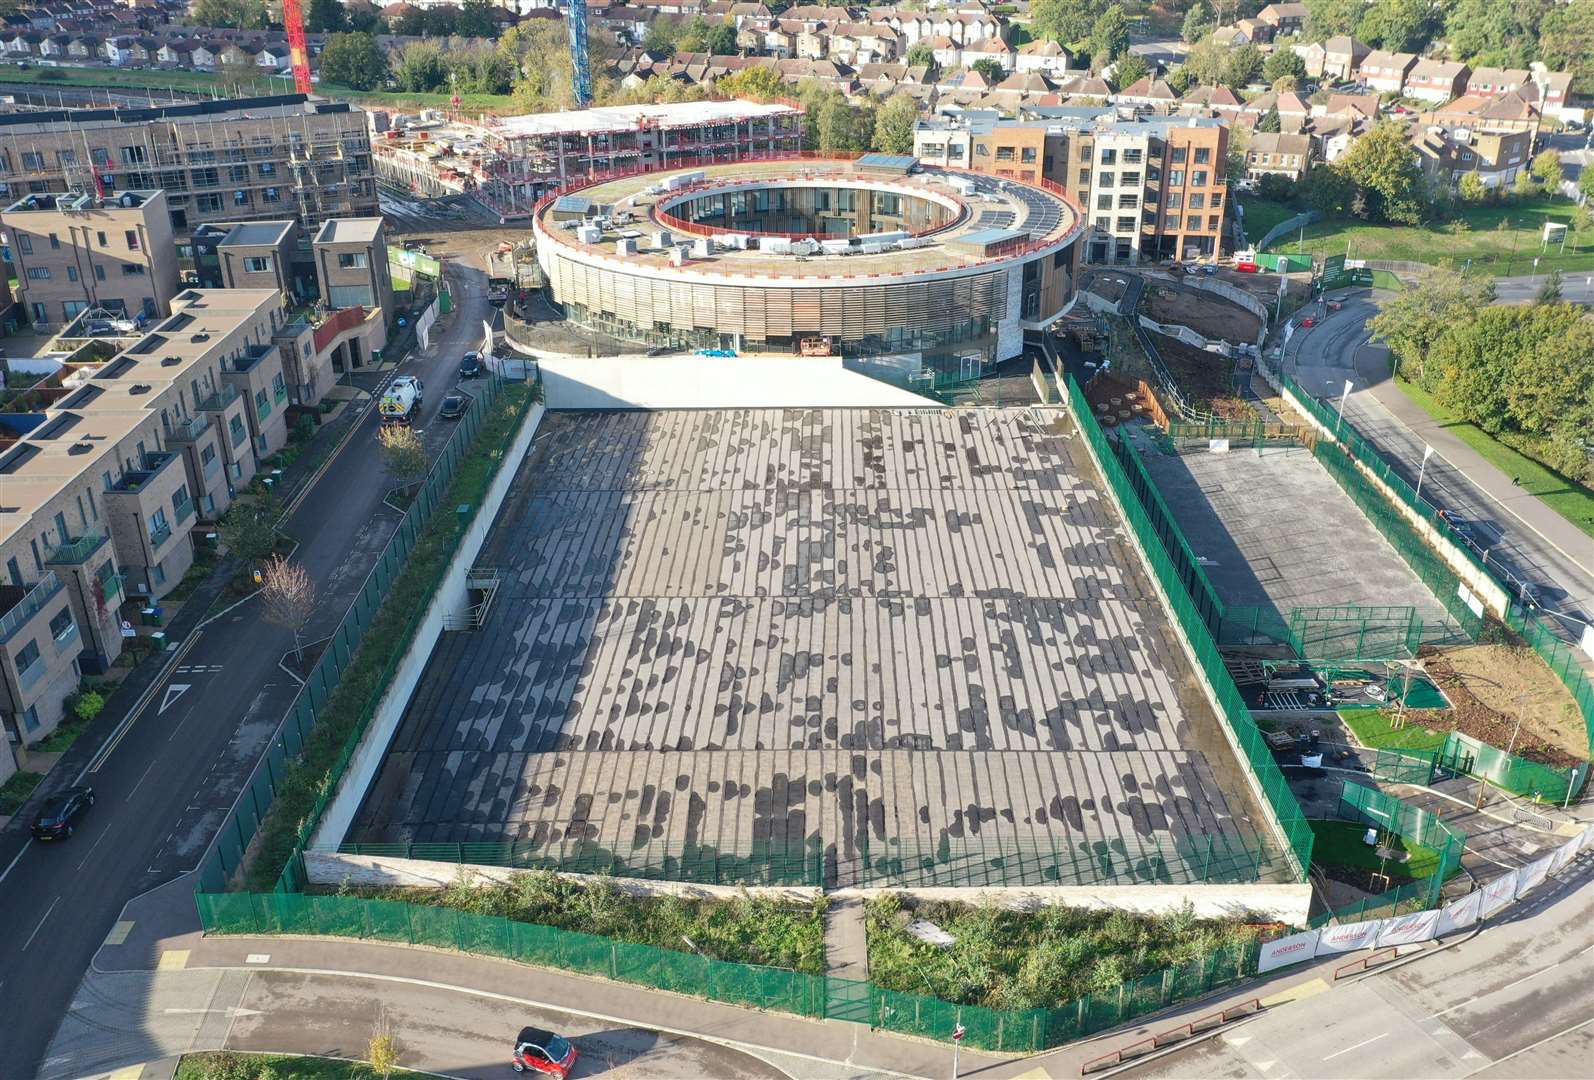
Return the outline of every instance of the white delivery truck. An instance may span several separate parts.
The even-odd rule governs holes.
[[[410,424],[417,416],[422,403],[424,386],[419,378],[412,376],[398,376],[393,379],[379,403],[378,408],[382,423]]]

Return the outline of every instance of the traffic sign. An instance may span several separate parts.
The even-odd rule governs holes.
[[[959,1024],[955,1027],[952,1037],[954,1042],[960,1042],[964,1037],[966,1033],[966,1029],[963,1025]]]

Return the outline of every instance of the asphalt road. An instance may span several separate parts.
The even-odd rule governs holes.
[[[1422,498],[1478,525],[1488,549],[1488,558],[1520,580],[1540,585],[1543,605],[1584,621],[1594,618],[1594,576],[1576,560],[1549,543],[1477,487],[1467,476],[1436,453],[1421,471],[1424,442],[1378,401],[1368,388],[1388,381],[1390,368],[1387,348],[1370,343],[1366,323],[1378,310],[1371,293],[1359,290],[1345,298],[1344,308],[1307,332],[1298,331],[1286,347],[1285,367],[1308,391],[1329,402],[1336,402],[1347,379],[1354,383],[1344,413],[1406,481],[1415,486],[1422,470]],[[1574,641],[1576,627],[1562,619],[1561,626]]]
[[[1118,1075],[1142,1080],[1202,1077],[1329,1080],[1349,1077],[1401,1080],[1479,1076],[1533,1080],[1587,1077],[1594,1058],[1594,884],[1594,855],[1586,851],[1557,883],[1547,885],[1478,935],[1406,965],[1312,996],[1233,1028],[1224,1035]]]
[[[128,899],[194,869],[293,700],[298,687],[277,662],[292,646],[291,634],[262,620],[258,604],[248,601],[180,644],[189,650],[157,687],[149,705],[97,768],[82,779],[96,789],[97,803],[75,837],[60,845],[40,845],[9,834],[0,844],[0,1017],[0,1078],[31,1077],[94,952],[106,937]],[[296,556],[318,583],[321,599],[306,641],[333,630],[400,518],[381,501],[389,485],[374,436],[378,417],[366,415],[338,458],[284,525],[302,544]],[[487,306],[483,272],[457,265],[452,271],[457,315],[434,343],[431,358],[406,363],[399,373],[421,375],[427,386],[420,427],[434,454],[453,425],[435,418],[443,395],[454,380],[459,356],[478,343]]]

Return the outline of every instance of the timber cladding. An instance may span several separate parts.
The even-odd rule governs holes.
[[[796,287],[743,286],[672,281],[657,272],[634,274],[580,263],[555,255],[546,266],[553,291],[561,303],[576,304],[643,327],[659,324],[715,330],[721,333],[739,333],[755,340],[805,333],[833,335],[852,340],[879,333],[884,328],[946,330],[981,315],[997,323],[1008,316],[1007,275],[1017,268],[970,273],[959,277],[897,283]]]

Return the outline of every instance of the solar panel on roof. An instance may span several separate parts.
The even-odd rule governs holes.
[[[584,214],[592,208],[592,199],[578,195],[564,195],[556,199],[552,207],[555,212]]]
[[[917,166],[919,159],[910,155],[896,155],[880,153],[867,153],[860,157],[856,163],[858,168],[907,174]]]

